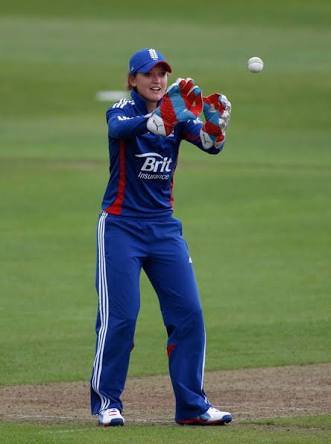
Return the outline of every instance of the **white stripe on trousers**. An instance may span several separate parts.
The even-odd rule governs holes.
[[[206,331],[204,326],[204,343],[203,360],[202,368],[201,379],[201,390],[203,390],[204,382],[205,365],[206,351]],[[206,395],[204,397],[206,402],[209,402]]]
[[[108,213],[102,213],[99,220],[97,237],[98,239],[98,285],[99,305],[100,327],[98,334],[96,355],[94,361],[92,381],[92,386],[95,392],[99,395],[101,402],[100,411],[107,409],[111,400],[108,399],[100,393],[100,382],[103,363],[103,356],[106,337],[108,326],[109,315],[108,304],[108,293],[106,273],[105,250],[105,238],[104,234],[105,230],[105,221]]]

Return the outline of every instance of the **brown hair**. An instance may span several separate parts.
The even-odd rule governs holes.
[[[126,87],[128,91],[135,90],[137,89],[131,85],[130,79],[135,78],[136,74],[129,73],[127,79],[127,83]]]

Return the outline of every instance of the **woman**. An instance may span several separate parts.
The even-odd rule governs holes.
[[[158,296],[164,322],[168,335],[169,370],[176,400],[176,422],[180,424],[222,424],[232,422],[231,414],[213,408],[203,391],[203,380],[205,353],[205,331],[198,291],[187,246],[182,236],[181,222],[172,217],[172,188],[180,141],[185,138],[207,153],[218,154],[224,146],[224,131],[230,116],[230,104],[225,97],[217,94],[205,98],[203,106],[206,119],[204,124],[196,117],[202,112],[202,98],[200,90],[191,79],[180,79],[167,90],[167,81],[171,68],[161,53],[153,49],[142,49],[133,54],[129,63],[128,85],[131,92],[131,99],[122,99],[107,111],[110,161],[110,177],[103,201],[97,232],[98,249],[96,285],[99,297],[98,311],[96,327],[97,337],[96,353],[91,381],[91,413],[98,416],[100,425],[108,426],[123,425],[121,394],[124,388],[140,302],[139,279],[141,268],[145,271]]]

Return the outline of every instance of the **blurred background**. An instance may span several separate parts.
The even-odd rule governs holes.
[[[108,177],[108,154],[105,112],[112,103],[95,100],[99,91],[116,91],[125,89],[128,59],[135,50],[145,47],[160,49],[174,68],[171,80],[188,76],[193,77],[207,95],[218,90],[227,95],[234,106],[225,152],[218,156],[208,156],[191,145],[183,143],[175,180],[175,215],[182,220],[199,282],[207,329],[207,370],[330,362],[330,187],[331,11],[330,2],[321,0],[233,1],[208,0],[179,4],[175,0],[159,3],[142,0],[138,2],[58,0],[54,3],[40,1],[2,0],[0,14],[0,307],[0,384],[88,380],[93,359],[95,339],[94,327],[97,299],[94,287],[96,222]],[[167,373],[166,338],[156,297],[147,279],[141,276],[142,303],[130,371],[131,376]],[[261,56],[265,63],[264,73],[250,74],[246,67],[250,56]]]

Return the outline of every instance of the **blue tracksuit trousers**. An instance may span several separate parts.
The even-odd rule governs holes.
[[[117,408],[122,412],[121,394],[124,388],[129,364],[130,353],[133,347],[135,327],[140,305],[139,280],[141,269],[143,268],[157,293],[165,326],[168,334],[169,371],[176,400],[176,420],[189,419],[204,413],[210,406],[203,389],[203,379],[206,342],[204,324],[198,291],[191,261],[186,243],[182,236],[181,222],[170,216],[157,219],[141,219],[137,220],[127,217],[110,215],[104,212],[99,219],[97,234],[98,251],[96,284],[99,298],[96,328],[97,336],[96,353],[91,381],[91,406],[92,414],[97,414],[101,410],[109,408]]]

